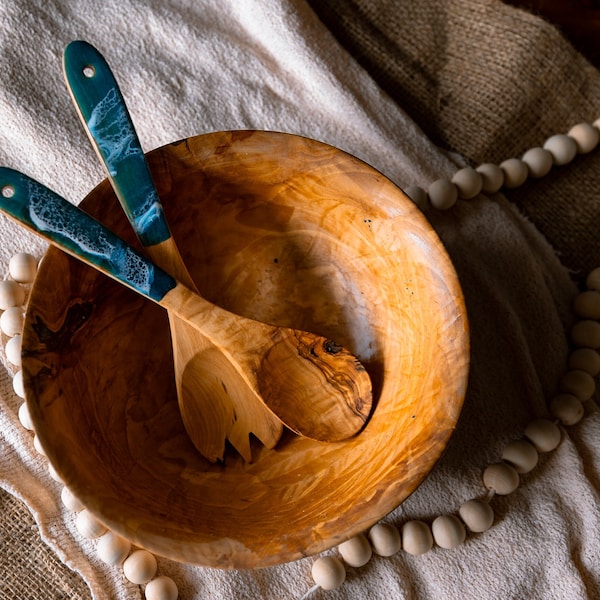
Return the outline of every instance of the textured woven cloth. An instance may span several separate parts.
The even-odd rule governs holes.
[[[329,142],[369,162],[399,185],[427,184],[465,165],[514,157],[578,122],[600,118],[600,77],[549,24],[494,0],[364,0],[316,2],[312,6],[301,0],[200,0],[194,4],[181,0],[106,0],[49,2],[27,0],[0,5],[0,115],[0,163],[23,170],[77,203],[103,176],[61,81],[60,59],[64,46],[73,39],[86,38],[106,54],[118,77],[146,149],[209,130],[248,128],[285,130]],[[466,298],[472,333],[472,368],[463,414],[445,455],[419,489],[387,518],[398,526],[411,517],[430,521],[438,514],[456,512],[462,501],[484,495],[480,474],[487,464],[498,461],[504,444],[519,437],[530,418],[543,415],[566,365],[570,304],[582,273],[600,263],[600,243],[594,229],[600,217],[600,152],[595,152],[511,192],[460,203],[447,213],[427,213],[454,261]],[[437,548],[418,558],[402,552],[388,559],[376,558],[360,569],[349,569],[347,582],[338,590],[314,595],[335,600],[359,598],[516,598],[563,599],[600,597],[600,413],[590,400],[583,422],[564,431],[561,445],[524,478],[515,494],[494,498],[495,527],[452,551]],[[104,566],[95,555],[95,542],[82,539],[60,500],[60,484],[53,481],[16,416],[20,403],[9,382],[14,368],[4,359],[0,377],[0,528],[0,598],[142,598],[144,588],[127,583],[119,569]],[[310,558],[279,567],[247,572],[204,569],[159,559],[159,573],[169,575],[178,583],[181,597],[292,599],[301,597],[310,587]],[[44,246],[2,217],[0,261],[5,266],[13,252],[28,250],[41,256]]]

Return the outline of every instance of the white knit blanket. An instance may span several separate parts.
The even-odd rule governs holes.
[[[242,128],[277,130],[305,135],[340,147],[373,165],[399,185],[427,184],[441,176],[449,176],[464,163],[433,145],[398,106],[389,100],[323,26],[303,0],[100,0],[51,2],[43,0],[4,1],[0,8],[0,163],[24,171],[77,204],[104,176],[73,108],[62,79],[61,58],[64,47],[73,39],[85,39],[99,48],[114,69],[146,150],[189,136],[209,131]],[[574,286],[546,242],[500,194],[493,199],[482,196],[430,217],[451,255],[464,288],[472,331],[472,374],[462,417],[446,454],[417,492],[388,517],[397,526],[412,517],[429,521],[439,514],[456,513],[462,501],[485,494],[480,475],[487,464],[498,461],[505,444],[520,437],[529,419],[543,415],[566,365],[568,327]],[[317,592],[319,598],[479,598],[529,598],[570,599],[600,596],[600,417],[594,403],[588,403],[584,421],[563,431],[563,441],[557,450],[541,457],[540,466],[523,478],[516,493],[492,500],[497,522],[489,532],[471,536],[456,550],[435,549],[420,558],[401,552],[390,558],[374,558],[365,568],[349,570],[347,582],[335,592]],[[61,486],[49,477],[46,462],[33,448],[31,433],[24,430],[16,416],[20,401],[11,389],[12,366],[4,360],[0,381],[0,485],[29,504],[44,539],[65,563],[83,575],[96,599],[141,599],[144,590],[124,580],[121,569],[105,566],[95,555],[95,542],[82,539],[60,499]],[[284,600],[299,598],[312,586],[310,558],[288,565],[256,571],[220,571],[159,560],[159,573],[173,577],[183,598]],[[41,255],[46,246],[3,217],[0,221],[0,269],[5,269],[11,255],[21,250]]]

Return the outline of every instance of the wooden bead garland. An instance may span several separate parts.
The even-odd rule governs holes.
[[[453,515],[443,515],[435,519],[430,526],[422,520],[405,521],[400,531],[394,525],[381,523],[374,525],[367,535],[357,535],[338,547],[346,564],[359,568],[369,561],[373,552],[381,556],[391,556],[401,549],[412,555],[425,554],[436,544],[442,548],[454,548],[466,540],[466,527],[473,533],[482,533],[493,525],[494,515],[490,502],[495,494],[506,495],[515,492],[520,482],[519,475],[529,473],[537,464],[540,453],[550,452],[560,444],[562,435],[557,423],[548,419],[534,419],[524,430],[525,439],[512,442],[505,447],[501,462],[488,466],[483,472],[483,485],[491,491],[486,499],[471,499],[462,504],[458,512],[460,519]],[[541,148],[534,148],[524,153],[521,159],[511,158],[497,165],[491,163],[460,169],[450,180],[440,179],[432,183],[426,191],[417,185],[406,188],[407,195],[425,212],[431,206],[440,210],[451,209],[459,199],[468,201],[481,193],[493,194],[503,187],[512,188],[520,186],[529,178],[543,177],[553,167],[567,164],[579,153],[591,152],[600,142],[600,119],[592,125],[582,123],[573,127],[567,135],[560,134],[549,137]],[[600,267],[591,271],[586,280],[587,289],[574,300],[574,313],[581,318],[570,331],[570,339],[575,347],[568,357],[568,371],[561,377],[559,393],[550,401],[549,413],[561,424],[567,426],[576,425],[584,415],[584,402],[592,396],[596,388],[594,377],[600,374],[600,292]],[[61,494],[65,506],[75,513],[77,526],[84,537],[98,538],[99,557],[110,565],[122,564],[125,577],[134,583],[146,585],[145,593],[147,600],[175,600],[178,596],[177,586],[170,578],[163,576],[156,577],[157,563],[155,557],[145,550],[136,550],[130,554],[130,543],[109,531],[64,487]],[[20,330],[18,317],[26,300],[26,291],[19,283],[32,283],[38,262],[24,252],[12,258],[9,267],[10,278],[0,282],[0,331],[10,338],[4,345],[6,357],[16,368],[20,366]],[[316,585],[303,598],[308,598],[315,589],[333,590],[344,583],[346,575],[343,563],[333,555],[316,558],[311,570]],[[19,420],[26,429],[34,429],[24,402],[19,409]],[[24,399],[22,373],[18,370],[12,379],[16,395]],[[34,435],[34,442],[39,452],[44,452]]]
[[[528,473],[537,465],[540,453],[549,452],[557,447],[561,440],[561,431],[556,423],[547,419],[534,419],[525,429],[525,439],[515,440],[506,446],[502,455],[502,462],[488,466],[483,472],[483,482],[490,492],[488,499],[471,499],[462,504],[459,510],[460,520],[451,514],[435,518],[431,526],[422,521],[408,521],[402,525],[401,546],[407,554],[418,555],[426,553],[436,544],[444,549],[461,545],[466,537],[465,525],[472,533],[482,533],[493,525],[494,513],[489,503],[495,494],[506,495],[514,492],[520,484],[520,475]],[[486,162],[474,169],[467,167],[461,169],[449,180],[439,179],[432,183],[426,191],[418,186],[408,186],[405,192],[421,210],[426,211],[430,206],[444,211],[455,205],[458,199],[469,200],[477,196],[476,190],[490,194],[497,192],[503,187],[512,188],[520,186],[529,178],[543,177],[555,166],[565,165],[579,153],[591,152],[600,142],[600,118],[593,126],[585,123],[574,126],[567,135],[561,134],[549,137],[542,148],[534,148],[524,153],[521,159],[509,159],[498,165]],[[574,303],[574,314],[583,319],[574,325],[570,333],[571,340],[575,347],[568,357],[568,371],[561,377],[559,393],[550,401],[549,413],[562,424],[568,426],[577,424],[584,415],[583,403],[592,396],[596,388],[594,377],[600,374],[600,354],[596,351],[600,345],[600,267],[591,271],[586,280],[587,290],[578,296]],[[385,524],[377,524],[370,531],[368,536],[376,554],[378,528]]]

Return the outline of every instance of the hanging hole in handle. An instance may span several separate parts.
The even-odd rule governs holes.
[[[15,188],[11,185],[4,185],[1,189],[2,196],[5,198],[12,198],[15,194]]]
[[[87,65],[83,67],[82,71],[85,77],[87,78],[91,78],[95,76],[96,72],[95,68],[91,65]]]

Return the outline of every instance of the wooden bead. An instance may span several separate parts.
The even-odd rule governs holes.
[[[521,186],[526,181],[529,174],[528,166],[521,160],[516,158],[511,158],[504,161],[499,165],[503,172],[504,176],[504,187],[511,189]]]
[[[136,550],[124,561],[123,566],[124,575],[129,581],[135,584],[143,584],[149,581],[155,576],[157,569],[157,561],[153,554],[145,550]]]
[[[393,525],[386,523],[378,523],[371,528],[368,535],[373,550],[377,555],[387,557],[394,555],[401,549],[401,538],[398,529]]]
[[[49,461],[48,466],[48,471],[50,475],[53,480],[64,485],[64,482],[62,478],[58,472],[53,465]]]
[[[12,307],[4,311],[0,317],[0,328],[5,335],[12,337],[22,333],[25,318],[23,308],[19,306]]]
[[[405,194],[409,197],[422,212],[425,212],[429,207],[429,201],[427,196],[427,192],[422,188],[418,186],[409,186],[403,190]]]
[[[177,586],[173,580],[166,576],[159,576],[152,580],[147,584],[144,592],[145,600],[177,600],[179,595]]]
[[[519,484],[519,475],[513,467],[505,463],[496,463],[488,466],[485,470],[483,476],[483,481],[485,486],[499,495],[507,495],[515,491]]]
[[[592,320],[581,320],[574,324],[571,330],[571,339],[574,344],[579,347],[584,347],[596,349],[600,347],[600,323]]]
[[[588,373],[593,377],[597,376],[600,372],[600,355],[596,350],[589,348],[578,348],[571,352],[568,359],[568,367],[571,369],[584,371]]]
[[[455,515],[441,515],[434,520],[431,527],[432,532],[435,543],[440,547],[446,549],[451,549],[457,547],[465,541],[466,537],[466,531],[462,522]]]
[[[569,130],[568,135],[570,137],[575,141],[578,153],[583,154],[588,153],[595,149],[600,140],[600,132],[592,125],[588,123],[581,123],[574,126]]]
[[[34,281],[37,271],[37,267],[38,263],[36,258],[30,254],[26,253],[18,253],[11,258],[9,262],[9,272],[11,277],[16,281],[20,283],[30,283]]]
[[[13,377],[13,390],[20,398],[25,399],[25,393],[23,379],[23,373],[20,369]]]
[[[504,174],[502,170],[498,165],[491,163],[485,163],[476,167],[476,171],[482,176],[482,191],[486,193],[494,193],[500,190],[504,182]]]
[[[313,564],[311,570],[311,574],[315,583],[324,590],[331,590],[336,589],[342,585],[346,577],[345,567],[341,561],[335,557],[331,556],[324,556],[317,559]]]
[[[45,450],[44,449],[37,435],[34,435],[33,440],[33,445],[35,449],[40,455],[45,456],[46,456]]]
[[[561,433],[559,427],[551,421],[546,419],[536,419],[526,426],[524,434],[534,445],[539,452],[549,452],[553,450],[560,444],[561,438]]]
[[[21,361],[22,339],[21,335],[17,335],[6,341],[5,347],[5,353],[8,360],[14,365],[20,367],[21,365]]]
[[[112,566],[120,565],[127,557],[131,549],[131,543],[124,538],[113,532],[109,531],[100,537],[96,549],[98,557],[105,563]]]
[[[539,458],[538,450],[529,442],[525,440],[515,440],[507,445],[504,450],[502,455],[502,459],[511,465],[520,474],[528,473],[537,465]]]
[[[468,528],[475,533],[480,533],[486,531],[493,525],[494,519],[494,513],[489,503],[478,499],[472,499],[462,504],[459,510],[460,517]]]
[[[600,266],[591,271],[588,275],[586,279],[586,285],[588,289],[600,291]]]
[[[27,403],[23,402],[19,408],[18,414],[19,420],[24,428],[31,431],[34,429]]]
[[[84,505],[74,496],[68,487],[64,486],[61,492],[61,499],[65,507],[71,511],[75,513],[79,512],[84,509]]]
[[[433,536],[430,527],[422,521],[413,520],[405,523],[402,528],[402,546],[403,550],[412,555],[421,555],[429,551],[433,546]]]
[[[97,520],[95,516],[86,509],[82,509],[77,515],[76,520],[76,526],[80,534],[87,539],[96,539],[105,533],[107,529],[104,525]]]
[[[550,152],[540,147],[536,147],[529,150],[524,154],[521,160],[526,164],[528,168],[529,176],[533,178],[540,178],[548,174],[553,165],[553,158]]]
[[[563,165],[567,164],[573,160],[577,153],[577,146],[574,139],[564,134],[555,134],[545,141],[543,148],[549,151],[552,154],[554,165]]]
[[[351,538],[345,542],[339,545],[338,549],[343,559],[349,566],[356,567],[364,566],[371,558],[372,554],[372,549],[367,539],[364,535],[360,534]]]
[[[577,370],[570,370],[561,377],[559,384],[560,391],[562,392],[571,394],[583,401],[589,400],[595,391],[595,382],[593,377],[585,371]]]
[[[583,418],[584,412],[584,406],[579,398],[571,394],[560,394],[552,398],[549,409],[552,416],[561,421],[564,425],[569,426],[576,424]]]
[[[458,191],[456,186],[450,181],[446,179],[438,179],[431,184],[428,189],[428,194],[431,205],[438,210],[446,210],[455,205],[458,197]]]
[[[482,191],[483,182],[481,174],[471,167],[465,167],[456,172],[451,181],[456,187],[460,198],[467,200],[471,199],[477,196]]]
[[[6,310],[13,307],[22,306],[25,300],[25,291],[21,285],[15,281],[9,280],[0,281],[0,310]]]
[[[600,293],[596,290],[587,290],[575,296],[573,309],[576,315],[585,319],[600,319]]]

